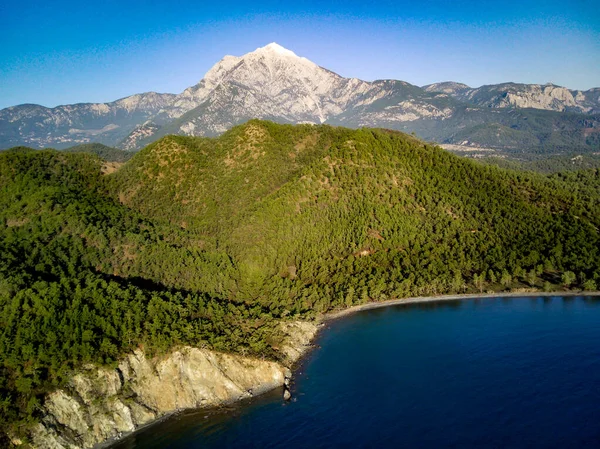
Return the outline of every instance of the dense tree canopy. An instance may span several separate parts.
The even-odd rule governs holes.
[[[221,350],[277,357],[278,321],[293,318],[309,318],[332,309],[375,300],[416,295],[523,288],[595,288],[599,280],[600,187],[597,170],[544,175],[479,164],[397,132],[369,129],[354,130],[312,125],[291,126],[253,120],[215,139],[168,136],[144,149],[115,173],[105,174],[102,160],[90,154],[19,150],[0,152],[0,420],[16,425],[36,420],[37,406],[45,392],[67,381],[72,370],[83,363],[112,364],[128,351],[140,346],[152,355],[182,344],[200,345]]]

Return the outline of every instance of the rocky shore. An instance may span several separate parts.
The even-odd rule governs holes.
[[[260,394],[281,386],[287,394],[292,364],[310,347],[310,343],[317,330],[317,324],[305,322],[282,323],[286,337],[280,349],[284,359],[283,363],[189,347],[181,347],[162,357],[148,358],[141,350],[137,350],[121,360],[116,368],[112,369],[87,366],[73,376],[68,385],[47,395],[42,407],[44,414],[43,420],[30,430],[27,443],[30,447],[49,449],[79,449],[103,446],[168,415],[187,409],[217,406]],[[18,447],[26,444],[23,439],[12,437],[12,444]]]
[[[578,292],[570,291],[554,292],[521,291],[500,293],[449,295],[406,298],[364,304],[325,314],[316,322],[285,322],[281,324],[285,336],[279,349],[284,363],[190,347],[181,347],[162,357],[149,358],[139,349],[123,358],[115,369],[87,366],[73,376],[68,386],[48,394],[43,405],[44,419],[29,431],[28,443],[31,448],[66,449],[78,449],[103,447],[140,428],[182,410],[223,405],[266,392],[282,386],[284,401],[291,398],[289,387],[292,367],[311,347],[319,326],[318,322],[331,320],[369,309],[405,304],[438,301],[502,297],[563,296],[600,296],[600,292]],[[24,441],[15,437],[11,442],[16,446],[24,445]]]

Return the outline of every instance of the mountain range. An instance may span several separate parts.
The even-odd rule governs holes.
[[[85,103],[48,108],[30,103],[0,110],[0,149],[20,145],[39,148],[52,147],[60,149],[79,144],[94,142],[130,150],[137,150],[165,135],[216,136],[235,125],[257,118],[292,124],[305,123],[339,125],[353,128],[376,127],[411,132],[428,141],[469,148],[489,148],[507,151],[556,153],[577,151],[594,152],[600,150],[600,87],[585,91],[573,90],[551,84],[542,85],[509,83],[472,88],[457,82],[442,82],[421,87],[397,80],[378,80],[369,82],[354,78],[345,78],[287,50],[274,42],[240,57],[226,56],[208,71],[200,82],[179,94],[141,93],[109,103]]]

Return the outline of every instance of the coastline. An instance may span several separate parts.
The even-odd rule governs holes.
[[[556,297],[587,297],[591,296],[600,297],[600,291],[572,291],[538,292],[527,291],[523,292],[474,293],[464,294],[455,294],[401,298],[363,304],[324,313],[315,319],[316,331],[312,336],[307,344],[305,344],[301,353],[289,366],[291,373],[291,386],[293,387],[295,378],[298,373],[314,351],[319,349],[319,345],[316,343],[321,335],[327,328],[327,323],[364,311],[401,305],[436,302],[478,299],[507,298]]]
[[[319,323],[323,323],[341,318],[359,312],[373,309],[393,306],[407,304],[470,299],[511,298],[569,296],[577,297],[586,296],[600,296],[600,291],[577,291],[533,292],[528,291],[524,292],[509,292],[487,293],[478,293],[460,294],[429,296],[424,296],[394,299],[377,302],[371,302],[325,313],[319,319]]]
[[[291,372],[289,388],[296,394],[294,386],[296,376],[300,374],[305,364],[314,352],[320,348],[317,342],[322,332],[326,331],[328,322],[343,318],[364,311],[401,305],[435,302],[480,299],[507,298],[556,297],[580,297],[591,296],[600,297],[600,291],[574,291],[536,292],[520,292],[477,293],[411,297],[387,300],[378,302],[371,302],[325,313],[317,317],[313,322],[316,326],[316,330],[307,343],[301,344],[299,354],[286,365]],[[252,401],[263,394],[284,386],[282,385],[268,389],[251,398],[244,398],[205,408],[194,408],[174,411],[131,432],[126,436],[129,436],[179,414],[202,409],[209,410],[218,410],[228,405],[234,405],[243,406],[245,401]],[[97,445],[92,449],[110,449],[123,439],[113,439]]]
[[[360,312],[375,309],[400,305],[476,299],[550,297],[600,297],[600,291],[558,291],[552,292],[530,291],[512,292],[455,294],[402,298],[362,304],[339,310],[334,310],[321,315],[311,322],[295,322],[286,329],[290,345],[294,350],[284,365],[279,362],[274,362],[282,372],[287,371],[276,385],[261,379],[254,379],[255,395],[249,395],[256,397],[268,391],[282,387],[289,386],[290,381],[294,392],[293,386],[296,375],[303,370],[303,366],[307,361],[313,352],[319,349],[318,341],[321,333],[328,328],[328,322]],[[200,406],[174,407],[147,421],[138,423],[133,429],[126,431],[93,444],[94,449],[110,448],[133,434],[159,423],[187,410],[206,409],[216,409],[235,403],[243,403],[245,397],[230,397],[207,406]],[[236,358],[238,356],[221,354],[220,356]]]
[[[406,311],[425,306],[428,310],[430,305],[438,310],[438,306],[432,306],[437,303],[442,310],[422,311],[424,314],[441,312],[445,313],[446,308],[449,304],[453,304],[458,307],[459,302],[446,302],[449,301],[458,301],[462,299],[469,300],[466,302],[462,302],[468,310],[472,310],[471,305],[479,304],[484,305],[485,301],[479,301],[479,298],[493,300],[486,303],[490,305],[494,304],[493,309],[501,307],[512,308],[520,304],[522,308],[528,309],[529,302],[536,304],[535,313],[539,313],[539,306],[543,303],[551,301],[554,306],[562,307],[563,302],[568,303],[572,301],[582,305],[584,301],[595,305],[594,308],[598,309],[598,301],[600,298],[600,292],[580,292],[574,291],[561,294],[541,292],[509,292],[511,294],[492,294],[444,295],[425,297],[404,298],[400,300],[394,300],[361,305],[364,307],[354,307],[351,313],[378,308],[407,304],[415,304],[414,306],[402,307],[401,309]],[[314,339],[312,348],[304,354],[301,360],[297,361],[293,368],[293,379],[305,377],[302,373],[307,367],[307,365],[312,365],[314,360],[318,358],[324,360],[328,359],[321,348],[321,344],[328,347],[322,339],[324,337],[329,340],[328,336],[332,329],[340,324],[344,327],[345,320],[337,322],[333,321],[330,324],[325,321],[321,321],[319,333]],[[295,385],[295,395],[303,402],[307,400],[301,396],[310,394],[307,387],[307,382],[305,381]],[[372,317],[376,320],[380,318],[384,320],[396,315],[395,309],[378,318],[374,315],[368,314],[363,316],[363,322],[370,323]],[[171,428],[165,427],[166,430],[174,428],[178,430],[182,429],[190,435],[190,441],[195,433],[199,436],[200,432],[188,432],[184,426],[178,427],[175,426]],[[275,395],[264,399],[264,404],[270,404],[280,401]],[[225,410],[224,415],[218,414],[228,419],[237,420],[236,414]],[[235,407],[243,408],[252,407],[252,403],[243,401],[237,403]],[[321,370],[321,375],[325,375],[329,377],[332,373],[334,379],[341,374]],[[144,441],[152,441],[147,437],[136,443],[138,447],[144,447]],[[312,377],[314,383],[315,377],[314,370],[312,373],[308,373],[308,379]],[[329,314],[328,319],[333,320],[339,317],[343,317],[338,314],[334,317]],[[288,414],[294,410],[291,409],[283,410],[283,415]],[[352,326],[343,333],[353,332],[354,327]],[[260,410],[261,406],[257,407],[255,402],[253,410]],[[188,423],[194,424],[193,419],[188,418]],[[157,432],[162,433],[163,428],[159,428]],[[322,384],[323,379],[317,381],[318,384]],[[193,411],[194,416],[202,416]],[[515,301],[515,299],[524,299],[524,301]],[[424,332],[427,333],[427,328],[424,328]],[[311,352],[319,350],[320,354],[315,352]],[[508,298],[506,303],[503,298]],[[503,323],[502,321],[499,326],[502,327]],[[308,410],[312,410],[312,404]],[[332,355],[330,351],[327,355]],[[277,404],[272,408],[277,408]],[[319,319],[324,318],[320,315]],[[348,318],[352,321],[352,317]]]

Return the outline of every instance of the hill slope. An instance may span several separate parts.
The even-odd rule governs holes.
[[[107,195],[101,160],[87,154],[31,150],[0,153],[0,331],[0,421],[2,430],[22,428],[39,418],[39,406],[47,392],[67,382],[75,369],[89,363],[104,365],[113,363],[126,353],[142,346],[149,354],[166,351],[176,345],[209,346],[220,350],[272,354],[265,342],[274,332],[271,316],[258,309],[227,301],[229,284],[236,282],[228,255],[207,252],[198,247],[195,236],[168,225],[153,222],[115,202]]]
[[[530,286],[555,288],[558,283],[594,288],[600,277],[600,205],[596,172],[550,177],[480,165],[398,132],[373,129],[353,130],[322,125],[282,125],[254,120],[214,138],[168,136],[143,149],[112,175],[102,175],[102,161],[94,155],[51,151],[8,151],[0,153],[0,406],[0,420],[15,429],[39,419],[39,403],[47,392],[66,382],[72,370],[86,363],[108,365],[139,346],[155,354],[183,344],[278,358],[279,322],[291,317],[307,319],[331,309],[374,300],[415,295]]]
[[[534,174],[521,174],[483,166],[423,144],[401,133],[363,129],[355,131],[327,126],[284,126],[256,120],[228,132],[218,139],[168,137],[144,149],[114,176],[115,191],[123,203],[157,219],[164,219],[196,231],[232,256],[241,273],[240,284],[265,285],[241,296],[255,297],[281,291],[281,299],[298,311],[297,298],[327,285],[331,292],[328,301],[339,302],[354,278],[363,285],[356,285],[370,297],[403,295],[429,289],[433,291],[448,290],[457,272],[469,280],[476,273],[529,270],[543,264],[557,269],[580,271],[599,254],[593,244],[599,224],[599,211],[570,193],[565,185]],[[572,245],[585,245],[587,249],[577,256]],[[371,282],[387,285],[381,292]],[[591,240],[574,238],[586,234]]]
[[[76,152],[92,154],[107,162],[123,163],[130,159],[134,155],[130,152],[97,143],[92,143],[90,144],[82,144],[67,148],[63,151],[65,152],[78,153]]]

